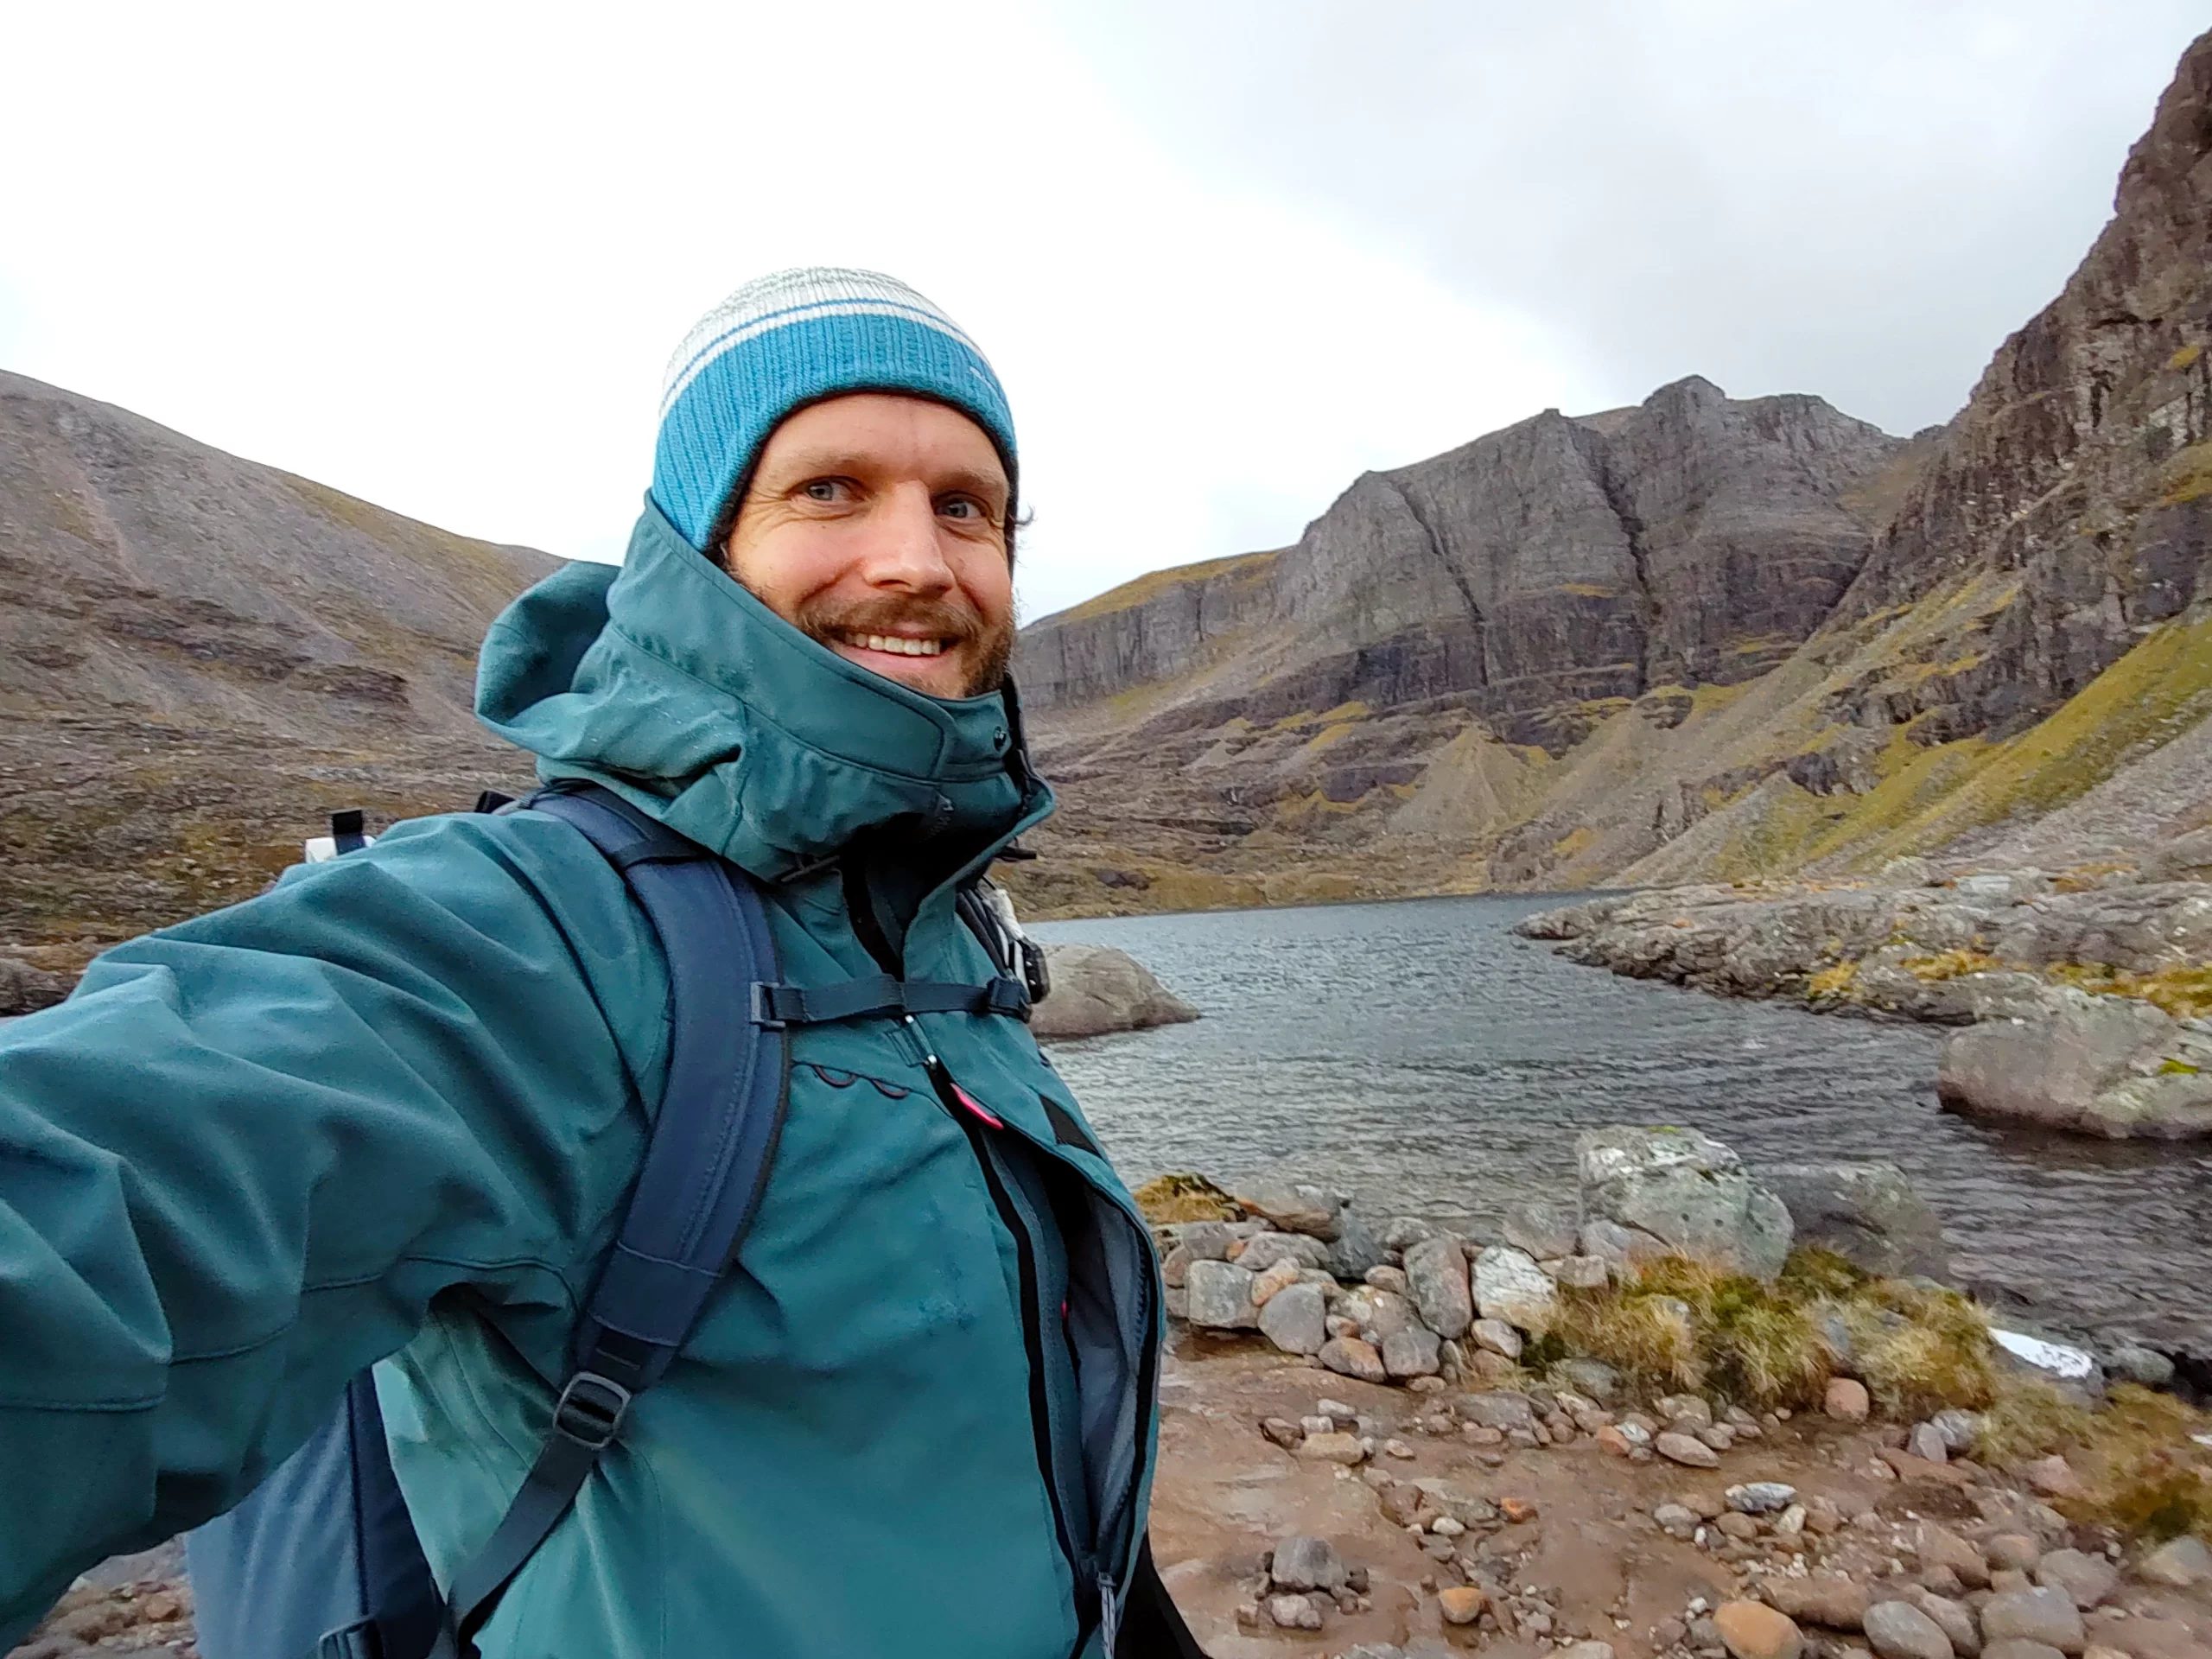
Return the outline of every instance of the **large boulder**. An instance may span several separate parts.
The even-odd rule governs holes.
[[[1872,1274],[1882,1276],[1949,1278],[1949,1259],[1938,1218],[1897,1165],[1872,1162],[1837,1162],[1770,1166],[1762,1170],[1761,1180],[1782,1200],[1791,1218],[1794,1243],[1832,1249]]]
[[[1199,1018],[1198,1010],[1166,989],[1147,969],[1121,950],[1101,945],[1064,944],[1046,946],[1051,991],[1034,1008],[1031,1023],[1032,1033],[1040,1039],[1068,1039],[1190,1021]]]
[[[1459,1239],[1446,1235],[1421,1242],[1404,1252],[1404,1268],[1410,1297],[1424,1324],[1443,1338],[1456,1338],[1466,1333],[1475,1316],[1467,1262]]]
[[[1584,1133],[1576,1142],[1584,1216],[1599,1217],[1653,1236],[1674,1250],[1770,1281],[1779,1274],[1792,1241],[1790,1213],[1777,1195],[1750,1179],[1734,1150],[1691,1129],[1618,1126]]]
[[[1946,1044],[1939,1066],[1938,1093],[1945,1108],[1962,1114],[2017,1121],[2110,1138],[2174,1139],[2212,1134],[2212,1020],[2176,1020],[2147,1001],[2052,985],[2013,1018],[1988,1020],[1955,1033]]]

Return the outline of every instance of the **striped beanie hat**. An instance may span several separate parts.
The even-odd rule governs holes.
[[[749,282],[702,319],[691,330],[670,362],[662,399],[652,493],[654,501],[687,541],[704,553],[722,511],[766,440],[781,421],[801,406],[837,394],[871,391],[914,394],[944,402],[971,417],[991,436],[1013,480],[1016,453],[1011,416],[1003,391],[988,361],[963,332],[925,297],[889,276],[857,270],[817,267],[785,270]]]

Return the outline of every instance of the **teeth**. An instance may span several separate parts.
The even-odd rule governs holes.
[[[941,640],[880,635],[846,636],[866,649],[894,654],[924,657],[941,654],[944,645]]]

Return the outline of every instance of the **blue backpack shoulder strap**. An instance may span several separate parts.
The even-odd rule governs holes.
[[[448,1600],[463,1653],[510,1582],[571,1505],[601,1452],[619,1434],[632,1397],[660,1380],[693,1327],[758,1209],[780,1131],[787,1095],[788,1051],[783,1033],[746,1018],[753,984],[777,978],[773,941],[761,895],[745,874],[600,788],[557,786],[527,800],[524,808],[560,817],[586,835],[620,873],[658,934],[668,966],[672,1033],[665,1090],[613,1249],[604,1263],[574,1340],[571,1369],[537,1459],[489,1542],[456,1576]]]

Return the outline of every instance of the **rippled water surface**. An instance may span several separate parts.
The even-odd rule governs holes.
[[[1833,1158],[1891,1160],[1904,1167],[1944,1219],[1961,1277],[1988,1294],[2013,1293],[2052,1318],[2089,1325],[2131,1325],[2144,1335],[2212,1352],[2212,1150],[2099,1142],[1987,1128],[1938,1111],[1933,1084],[1941,1033],[1712,997],[1574,966],[1507,931],[1516,919],[1558,900],[1486,897],[1319,908],[1084,921],[1039,925],[1039,938],[1109,944],[1135,955],[1206,1016],[1192,1025],[1055,1046],[1052,1055],[1128,1178],[1192,1168],[1231,1181],[1273,1167],[1338,1185],[1372,1214],[1418,1213],[1490,1225],[1522,1197],[1572,1198],[1573,1136],[1583,1128],[1624,1122],[1690,1125],[1735,1147],[1751,1165]]]

